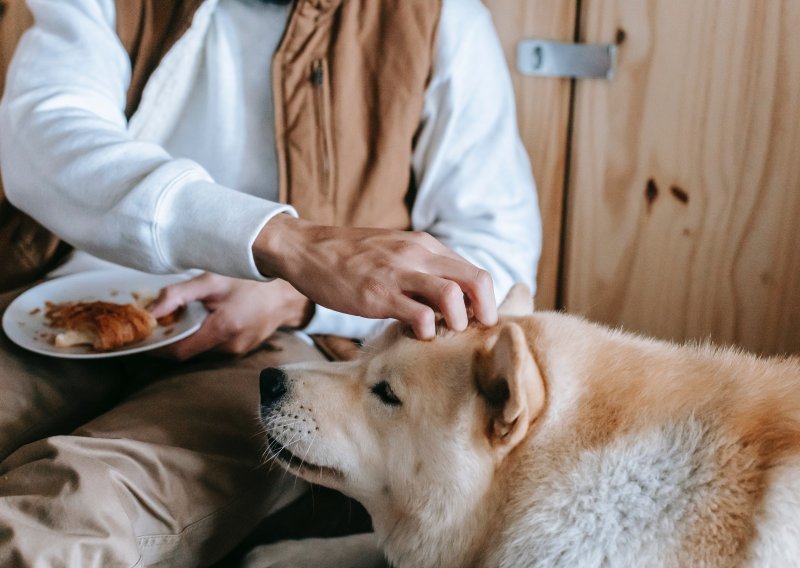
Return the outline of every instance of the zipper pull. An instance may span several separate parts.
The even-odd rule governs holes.
[[[324,80],[324,70],[323,65],[321,60],[316,60],[313,65],[312,70],[312,74],[311,78],[312,84],[316,87],[322,87]]]

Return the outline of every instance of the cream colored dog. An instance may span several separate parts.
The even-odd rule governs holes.
[[[372,515],[377,538],[390,562],[397,567],[646,566],[797,566],[800,561],[800,359],[760,359],[744,353],[705,346],[680,346],[614,331],[560,313],[533,313],[529,292],[518,286],[503,303],[499,326],[443,335],[432,342],[415,341],[398,325],[390,329],[353,363],[295,365],[262,373],[262,415],[272,453],[289,471],[309,481],[335,488],[361,501]]]

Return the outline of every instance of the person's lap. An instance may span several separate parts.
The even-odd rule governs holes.
[[[47,358],[24,353],[0,338],[0,461],[0,538],[0,565],[123,565],[203,565],[213,562],[244,537],[263,517],[289,502],[303,490],[303,484],[280,471],[271,471],[261,465],[263,442],[257,417],[259,396],[258,375],[262,367],[322,357],[317,350],[292,335],[278,333],[270,345],[244,358],[200,362],[180,365],[144,358],[127,358],[85,363]],[[143,385],[116,405],[122,393],[138,386]],[[0,310],[9,300],[0,296]]]
[[[67,432],[79,425],[86,416],[93,416],[109,408],[114,400],[118,399],[126,385],[122,367],[117,360],[110,360],[87,363],[41,356],[27,352],[13,344],[4,334],[0,332],[0,441],[0,462],[19,446],[55,432]],[[18,293],[14,292],[0,295],[0,315]]]

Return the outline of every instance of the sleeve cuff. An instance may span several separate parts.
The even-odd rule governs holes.
[[[315,309],[315,313],[310,322],[302,331],[307,334],[332,334],[357,339],[362,339],[374,336],[384,330],[394,320],[387,320],[371,319],[345,314],[317,305]]]
[[[297,216],[296,212],[291,206],[275,203],[204,180],[194,180],[174,187],[163,197],[157,216],[156,232],[158,249],[165,262],[179,270],[197,268],[232,277],[262,281],[267,280],[257,269],[252,251],[253,243],[268,221],[278,214],[285,213]]]

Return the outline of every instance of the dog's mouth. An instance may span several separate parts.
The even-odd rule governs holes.
[[[283,444],[268,434],[268,452],[279,460],[288,468],[296,471],[300,473],[307,473],[341,478],[344,475],[338,470],[331,467],[315,464],[294,454]]]

